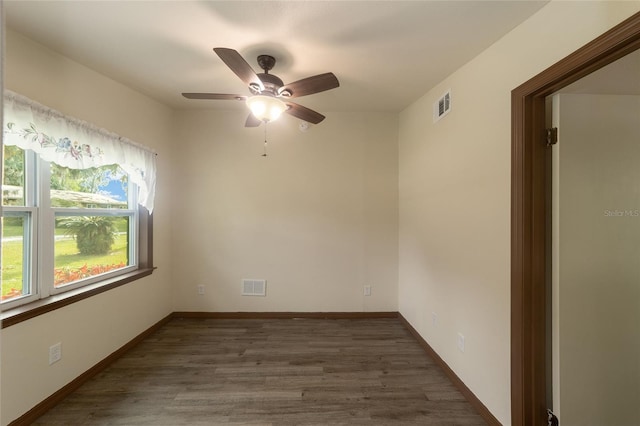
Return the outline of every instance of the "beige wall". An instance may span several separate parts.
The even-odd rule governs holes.
[[[640,9],[640,2],[569,2],[553,1],[484,52],[451,75],[400,114],[399,159],[399,303],[400,311],[499,420],[504,424],[510,424],[510,116],[510,91]],[[452,89],[452,111],[438,123],[432,123],[432,104],[448,89]],[[457,349],[457,333],[465,335],[465,353]],[[432,312],[437,314],[436,325],[432,320]]]
[[[158,152],[158,175],[156,205],[154,212],[154,260],[158,268],[151,276],[3,330],[1,346],[1,423],[4,425],[15,419],[171,312],[169,281],[170,269],[169,247],[170,201],[168,187],[171,181],[170,156],[171,110],[101,75],[44,48],[11,31],[7,31],[5,87],[67,114],[90,122],[150,147]],[[48,366],[48,347],[57,342],[62,342],[63,359],[52,366]]]
[[[177,311],[397,311],[397,114],[328,113],[325,121],[303,133],[298,128],[298,120],[287,116],[268,127],[268,157],[263,157],[263,128],[247,129],[243,127],[246,111],[182,111],[175,116],[177,149],[173,155],[177,172],[172,197],[174,204],[184,207],[173,211],[174,235],[174,306]],[[242,278],[267,279],[267,297],[240,296]],[[363,285],[372,286],[372,296],[363,296]],[[205,285],[205,296],[197,295],[197,285]]]
[[[559,134],[559,143],[554,148],[554,275],[554,329],[556,333],[554,349],[556,380],[554,388],[554,408],[563,426],[598,426],[603,425],[630,426],[640,424],[640,301],[640,154],[640,96],[574,95],[563,94],[555,97],[553,107]]]

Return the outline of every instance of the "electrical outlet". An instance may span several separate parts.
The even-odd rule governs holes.
[[[464,353],[465,351],[465,338],[463,334],[459,333],[458,332],[457,339],[457,345],[459,350]]]
[[[205,293],[205,286],[203,285],[198,285],[198,294],[200,295],[204,295]]]
[[[438,315],[434,312],[433,311],[431,315],[432,317],[432,325],[435,326],[437,325]]]
[[[371,296],[371,286],[367,285],[365,285],[364,288],[364,296]]]
[[[61,360],[62,356],[61,342],[59,342],[49,347],[49,365],[51,365]]]

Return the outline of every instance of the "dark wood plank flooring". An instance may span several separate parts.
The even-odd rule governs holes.
[[[345,320],[294,319],[273,320],[174,319],[85,384],[38,420],[37,425],[321,425],[487,425],[397,319]]]

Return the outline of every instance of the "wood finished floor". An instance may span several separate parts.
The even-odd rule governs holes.
[[[42,425],[284,425],[412,425],[464,426],[487,425],[397,319],[347,320],[292,319],[275,320],[174,319],[154,334],[85,384],[33,424]]]

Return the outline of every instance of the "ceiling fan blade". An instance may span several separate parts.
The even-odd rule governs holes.
[[[295,117],[313,124],[317,124],[324,120],[325,116],[315,111],[293,102],[285,102],[288,108],[285,112]]]
[[[262,121],[258,119],[251,113],[250,113],[247,118],[245,123],[245,127],[258,127],[262,122]]]
[[[185,98],[192,99],[197,99],[220,100],[238,100],[243,101],[247,99],[247,96],[231,94],[202,93],[181,93]]]
[[[264,86],[262,82],[255,72],[239,53],[235,50],[227,48],[213,48],[215,52],[226,65],[244,82],[248,85],[258,87],[260,91],[264,90]]]
[[[279,94],[283,94],[284,90],[292,94],[289,97],[293,98],[312,94],[328,90],[339,87],[339,82],[337,78],[333,73],[330,72],[310,77],[291,83],[285,85],[279,89]]]

